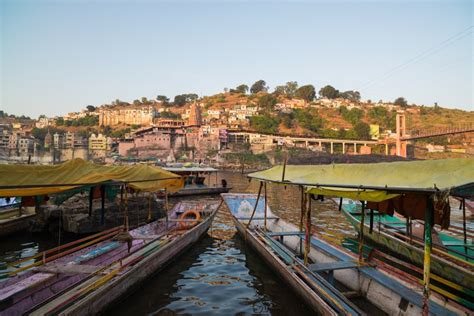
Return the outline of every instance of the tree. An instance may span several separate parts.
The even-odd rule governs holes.
[[[147,98],[146,97],[142,97],[141,100],[142,104],[148,104],[149,102]]]
[[[182,106],[186,104],[186,95],[178,95],[174,97],[174,104],[177,106]]]
[[[92,105],[87,105],[87,107],[86,107],[88,111],[89,112],[93,112],[97,109]]]
[[[354,130],[357,135],[358,138],[361,139],[366,140],[370,139],[370,127],[367,123],[363,122],[359,122],[354,126]]]
[[[356,125],[361,119],[364,115],[364,111],[360,109],[356,108],[349,110],[344,106],[339,107],[339,112],[344,119],[345,120],[353,125]]]
[[[259,98],[258,103],[259,108],[266,110],[272,110],[277,102],[277,100],[273,95],[269,94],[267,95],[265,95]]]
[[[238,86],[237,86],[235,90],[240,93],[245,94],[248,92],[249,88],[247,85],[243,84],[242,84]]]
[[[300,126],[313,132],[318,132],[323,126],[324,122],[322,118],[316,113],[310,110],[304,109],[296,109],[294,112],[295,119],[298,121]]]
[[[319,94],[321,97],[325,97],[329,99],[334,99],[338,97],[339,95],[339,91],[330,85],[326,85],[326,86],[322,88],[319,90]]]
[[[316,93],[315,89],[313,85],[303,85],[305,86],[301,86],[300,88],[296,90],[295,96],[298,98],[304,99],[305,101],[309,102],[313,101],[316,95]]]
[[[257,116],[254,116],[250,117],[250,125],[255,131],[263,133],[276,133],[278,129],[279,121],[275,118],[273,118],[268,116],[261,115]]]
[[[339,97],[350,100],[355,102],[359,102],[361,98],[360,92],[351,90],[350,90],[343,92],[339,94]]]
[[[258,80],[251,86],[250,91],[252,94],[256,94],[256,93],[264,91],[264,92],[268,91],[268,87],[266,86],[266,82],[263,80]]]
[[[408,105],[408,104],[407,100],[403,97],[398,97],[394,102],[395,105],[398,105],[402,107],[407,107]]]
[[[140,100],[137,99],[133,101],[133,105],[137,106],[141,104]]]
[[[295,94],[298,89],[298,83],[295,81],[289,81],[291,82],[287,82],[285,86],[285,93],[288,97],[292,98],[291,97],[295,96]]]
[[[278,85],[280,86],[276,86],[273,93],[278,96],[279,95],[285,95],[286,93],[286,87],[283,85]]]
[[[169,98],[164,95],[159,95],[156,97],[157,101],[159,101],[165,103],[169,102]]]

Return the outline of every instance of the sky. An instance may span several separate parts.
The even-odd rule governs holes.
[[[176,94],[195,93],[201,96],[214,94],[243,83],[249,85],[260,79],[264,79],[271,88],[289,81],[297,81],[300,85],[313,84],[317,91],[328,83],[340,90],[359,90],[363,99],[391,101],[402,95],[411,103],[433,106],[435,102],[444,107],[474,110],[473,57],[473,1],[178,1],[84,1],[0,0],[0,109],[8,113],[36,117],[41,114],[52,116],[80,110],[89,105],[100,105],[118,99],[131,102],[144,96],[151,99],[164,94],[172,99]]]

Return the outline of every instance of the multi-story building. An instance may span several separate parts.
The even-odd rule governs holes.
[[[129,151],[133,149],[140,150],[154,149],[165,150],[169,150],[171,147],[171,137],[169,133],[157,132],[146,134],[131,139],[120,141],[118,147],[119,155],[123,156],[127,156]]]
[[[150,125],[153,123],[153,119],[157,116],[158,112],[156,110],[153,106],[145,106],[137,108],[132,107],[112,108],[101,108],[99,111],[99,126],[112,126],[121,124],[136,125]]]
[[[34,149],[35,144],[35,140],[33,137],[23,136],[19,138],[18,143],[18,149],[20,156],[26,156],[33,153],[35,148]]]
[[[47,127],[51,125],[51,120],[48,118],[44,116],[40,117],[39,118],[35,124],[36,127],[39,128],[43,128]]]
[[[10,128],[6,125],[2,125],[1,127],[0,125],[0,148],[4,148],[4,149],[8,148],[10,138],[12,133]]]
[[[90,151],[106,151],[111,149],[112,145],[112,140],[111,138],[101,134],[100,133],[97,135],[93,133],[89,138],[88,143],[89,152]]]

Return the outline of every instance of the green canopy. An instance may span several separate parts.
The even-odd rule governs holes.
[[[50,165],[46,166],[38,165],[0,165],[0,197],[18,196],[31,196],[57,193],[81,187],[97,185],[105,183],[123,183],[134,189],[142,191],[156,191],[166,188],[169,192],[173,192],[177,191],[183,187],[184,183],[183,177],[157,167],[139,164],[131,166],[109,166],[99,165],[79,159],[75,159],[58,165]]]
[[[315,194],[338,196],[367,201],[378,202],[392,198],[402,193],[411,192],[422,192],[449,191],[453,195],[464,197],[474,197],[474,158],[459,158],[455,159],[426,160],[382,163],[356,164],[310,165],[296,165],[278,166],[262,171],[249,174],[249,177],[265,181],[306,186],[309,192]]]

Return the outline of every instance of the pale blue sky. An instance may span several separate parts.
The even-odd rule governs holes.
[[[311,83],[319,90],[324,84],[331,84],[340,90],[356,89],[361,91],[363,99],[390,100],[403,95],[411,103],[431,105],[436,102],[443,106],[473,110],[473,1],[306,1],[302,2],[290,1],[239,1],[42,1],[0,0],[1,38],[1,109],[9,113],[30,115],[36,117],[40,114],[54,115],[80,110],[89,104],[98,105],[117,99],[129,101],[145,96],[151,99],[162,93],[172,98],[177,94],[194,92],[203,95],[213,94],[242,83],[250,84],[259,79],[265,79],[271,88],[288,81],[297,81],[300,85]]]

